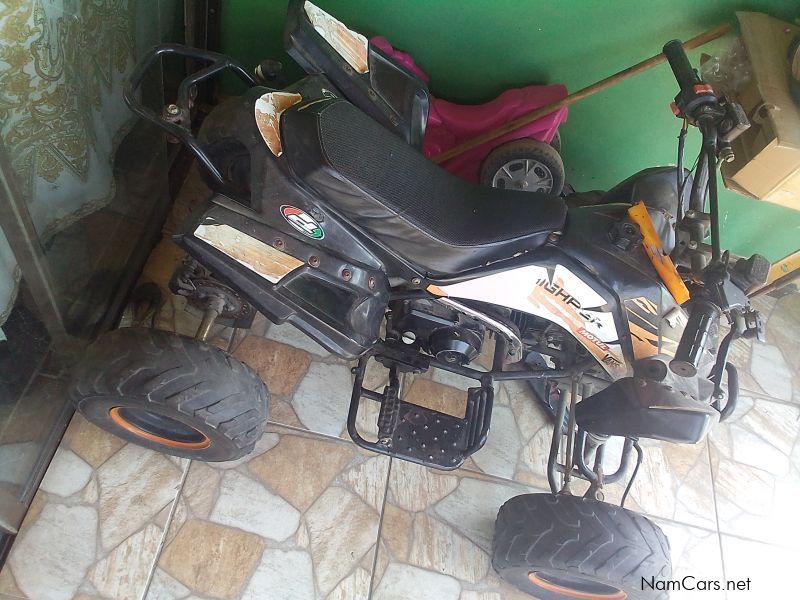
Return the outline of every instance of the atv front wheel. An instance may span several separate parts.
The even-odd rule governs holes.
[[[78,412],[101,428],[138,445],[175,456],[206,461],[225,461],[239,458],[249,453],[260,436],[267,418],[269,395],[265,385],[250,368],[221,350],[192,338],[162,331],[140,328],[124,328],[106,333],[91,345],[75,371],[69,392]]]
[[[563,162],[557,150],[548,144],[531,139],[519,139],[497,146],[484,160],[481,168],[480,181],[483,185],[498,188],[534,192],[539,192],[557,195],[561,193],[565,180],[565,170]]]
[[[569,495],[527,494],[509,499],[499,510],[493,544],[492,564],[502,579],[542,600],[644,600],[667,599],[667,593],[643,586],[642,579],[669,580],[672,572],[668,541],[659,527],[643,516],[611,504]]]

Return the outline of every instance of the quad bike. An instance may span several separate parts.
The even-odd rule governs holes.
[[[279,90],[262,87],[244,67],[222,55],[174,45],[157,46],[138,64],[124,93],[131,109],[185,144],[197,159],[214,191],[173,236],[199,265],[181,268],[173,289],[190,295],[201,289],[206,316],[195,338],[141,328],[117,329],[95,341],[76,370],[70,392],[78,411],[95,424],[132,442],[176,456],[209,461],[231,460],[250,453],[267,419],[268,390],[250,368],[203,341],[217,315],[236,320],[247,303],[276,323],[290,323],[338,356],[357,362],[347,426],[353,441],[365,449],[439,469],[453,470],[484,445],[490,430],[495,384],[510,380],[552,383],[556,417],[548,463],[551,494],[524,494],[507,501],[498,513],[492,561],[501,577],[540,598],[656,598],[667,593],[642,587],[642,579],[670,579],[669,547],[663,532],[646,517],[603,501],[603,485],[622,479],[633,451],[641,462],[640,438],[695,444],[736,404],[736,369],[725,360],[732,339],[760,334],[760,315],[750,307],[746,292],[763,281],[768,263],[760,256],[736,260],[720,249],[716,167],[730,152],[729,142],[748,124],[740,109],[702,83],[676,40],[663,47],[680,86],[673,110],[683,119],[678,168],[647,169],[599,199],[577,194],[566,200],[551,194],[529,194],[471,184],[434,165],[403,137],[417,135],[424,121],[412,94],[405,103],[372,103],[369,114],[346,99],[338,82],[317,73]],[[415,89],[418,81],[371,46],[358,44],[340,30],[341,61],[368,77],[341,80],[366,97]],[[440,369],[472,379],[461,418],[400,400],[401,374]],[[150,67],[168,53],[208,65],[182,82],[175,103],[155,112],[141,103],[136,92]],[[215,107],[195,137],[190,115],[194,85],[230,70],[249,86],[246,92]],[[689,123],[698,127],[704,139],[694,175],[681,167],[683,141]],[[355,424],[364,402],[380,402],[376,437],[361,433]],[[619,469],[605,474],[602,454],[611,435],[625,438]],[[370,360],[388,369],[388,385],[380,392],[362,387]],[[490,335],[494,340],[494,361],[488,372],[475,364]],[[590,483],[585,495],[572,495],[577,478]],[[381,115],[397,123],[397,136],[379,121]],[[730,329],[720,344],[722,317]]]
[[[285,35],[286,51],[310,74],[325,74],[353,104],[371,114],[390,129],[399,133],[428,157],[433,157],[468,139],[475,137],[567,95],[566,87],[560,84],[528,86],[506,90],[494,99],[481,105],[460,105],[432,96],[427,89],[428,77],[409,54],[393,48],[386,38],[380,36],[366,39],[306,0],[289,0]],[[558,128],[568,118],[565,107],[442,163],[442,168],[466,180],[494,187],[560,194],[565,182],[565,170],[560,154],[561,143]],[[342,56],[336,49],[344,35],[349,43],[369,46],[369,70],[362,73],[359,64],[343,63]],[[403,70],[407,76],[403,90],[393,89],[383,75],[394,69]],[[405,128],[404,104],[412,104],[411,120]],[[366,95],[359,83],[366,84]]]

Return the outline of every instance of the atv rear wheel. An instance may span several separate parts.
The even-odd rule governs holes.
[[[642,578],[668,580],[672,573],[668,541],[660,528],[643,516],[611,504],[569,495],[527,494],[509,499],[499,510],[493,544],[492,564],[501,578],[542,600],[654,600],[668,597],[667,592],[642,588]]]
[[[481,168],[480,182],[485,185],[498,188],[534,192],[541,192],[556,195],[561,193],[565,180],[565,171],[563,162],[557,150],[548,144],[531,139],[519,139],[497,146],[484,160]]]
[[[251,369],[221,350],[192,338],[162,331],[139,328],[123,328],[105,334],[92,344],[77,367],[70,388],[70,394],[78,412],[99,427],[133,443],[174,456],[207,461],[225,461],[239,458],[250,452],[261,434],[268,414],[268,392],[265,385]]]

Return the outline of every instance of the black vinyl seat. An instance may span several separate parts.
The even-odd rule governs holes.
[[[536,248],[544,243],[549,233],[563,227],[566,215],[565,202],[557,196],[488,188],[466,182],[443,170],[345,100],[334,99],[289,109],[281,117],[282,138],[289,163],[294,172],[338,212],[369,233],[393,251],[431,276],[453,275]]]

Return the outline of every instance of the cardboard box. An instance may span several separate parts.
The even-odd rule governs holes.
[[[800,28],[761,13],[737,12],[742,40],[750,58],[753,77],[736,98],[741,103],[751,122],[751,127],[731,144],[737,160],[724,164],[721,169],[726,187],[752,197],[800,210],[800,109],[794,102],[789,91],[789,65],[787,58],[790,43],[800,32]]]

